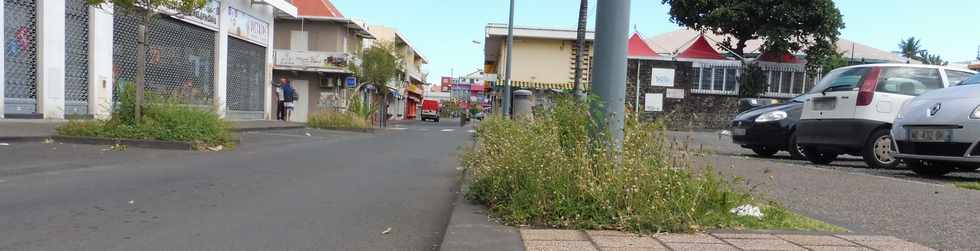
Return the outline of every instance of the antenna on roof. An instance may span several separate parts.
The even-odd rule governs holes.
[[[980,60],[980,45],[978,45],[977,55],[976,59],[979,60]]]
[[[638,30],[637,26],[635,23],[633,26],[634,33],[639,33]],[[978,57],[980,57],[980,51],[978,51]]]

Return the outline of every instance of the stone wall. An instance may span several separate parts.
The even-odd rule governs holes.
[[[651,121],[660,119],[672,129],[680,130],[717,129],[725,128],[737,112],[738,97],[733,95],[701,94],[691,94],[692,62],[642,59],[630,59],[628,65],[627,96],[626,100],[628,109],[639,112],[640,119],[644,121]],[[645,101],[644,95],[648,93],[666,93],[668,89],[678,89],[684,92],[683,98],[670,98],[664,97],[663,111],[657,112],[650,112],[644,111]],[[652,86],[652,68],[669,68],[675,70],[674,87]],[[640,87],[638,105],[637,104],[637,78],[639,78]]]

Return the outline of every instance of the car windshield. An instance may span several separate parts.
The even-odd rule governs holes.
[[[969,85],[980,85],[980,74],[977,74],[970,78],[959,83],[960,86]]]
[[[839,90],[856,88],[863,77],[869,71],[869,67],[860,67],[856,68],[850,68],[833,70],[824,77],[809,93],[820,93],[832,87]]]

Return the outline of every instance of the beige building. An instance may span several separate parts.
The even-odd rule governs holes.
[[[322,109],[346,109],[348,95],[353,91],[345,85],[345,79],[352,76],[349,65],[356,60],[356,56],[363,48],[363,40],[373,38],[362,23],[345,17],[328,0],[293,0],[299,11],[299,17],[277,17],[275,24],[274,41],[275,56],[274,61],[274,78],[276,82],[283,77],[288,78],[300,96],[291,120],[298,122],[305,122],[310,114]]]
[[[525,27],[513,27],[514,38],[511,80],[514,87],[562,89],[571,89],[574,78],[574,67],[576,31],[572,29],[560,29]],[[486,28],[486,34],[484,46],[485,52],[485,65],[484,69],[490,79],[503,80],[505,71],[507,24],[489,24]],[[591,43],[595,34],[589,30],[586,37],[587,41],[585,48],[587,56],[583,58],[583,82],[588,82],[591,69]]]
[[[368,32],[372,34],[375,39],[366,41],[365,47],[369,47],[374,43],[381,41],[394,43],[402,60],[402,70],[397,79],[386,84],[388,88],[398,95],[392,98],[388,108],[388,113],[395,119],[416,119],[418,115],[419,107],[423,98],[427,74],[422,70],[422,66],[428,63],[428,61],[409,40],[396,29],[389,27],[372,25],[367,27]]]

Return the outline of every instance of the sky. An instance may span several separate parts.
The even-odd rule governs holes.
[[[458,76],[482,69],[483,65],[483,45],[473,41],[483,43],[486,23],[507,23],[509,0],[330,0],[346,17],[365,21],[369,25],[382,25],[396,28],[430,61],[422,70],[429,72],[427,82],[436,84],[440,76]],[[980,27],[976,27],[980,4],[978,0],[834,0],[843,15],[846,25],[841,37],[887,51],[896,51],[899,40],[911,36],[920,38],[925,49],[940,55],[947,61],[955,62],[975,59],[980,43]],[[579,0],[516,0],[515,25],[522,26],[549,27],[574,29],[577,23]],[[644,38],[680,28],[669,21],[668,8],[658,0],[633,0],[631,8],[631,29],[635,28]],[[595,8],[596,0],[589,0],[590,30],[594,27]]]

